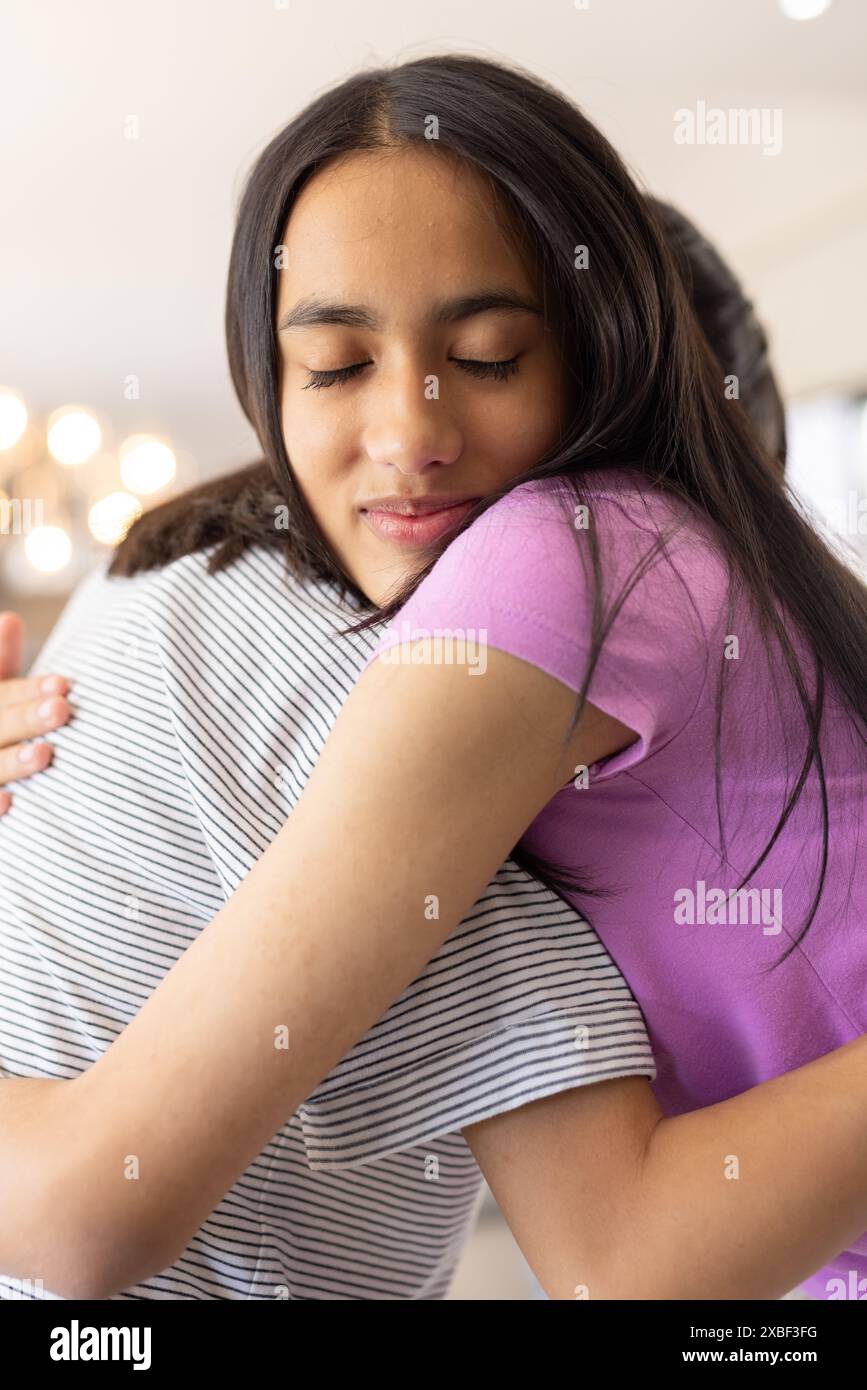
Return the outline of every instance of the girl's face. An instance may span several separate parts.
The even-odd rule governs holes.
[[[542,320],[540,286],[506,233],[484,180],[476,171],[431,151],[403,147],[396,151],[353,154],[321,170],[303,189],[284,230],[277,308],[282,428],[294,476],[331,549],[362,591],[377,605],[427,559],[424,548],[458,522],[471,503],[532,466],[557,440],[565,422],[566,400],[556,333]]]

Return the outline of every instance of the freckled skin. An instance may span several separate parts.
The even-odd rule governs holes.
[[[330,545],[365,593],[378,604],[426,555],[374,533],[356,508],[366,499],[394,494],[483,496],[531,466],[559,437],[566,404],[557,332],[537,314],[490,311],[459,322],[429,327],[422,320],[433,300],[503,287],[542,301],[538,276],[503,228],[502,217],[482,176],[441,151],[403,149],[351,155],[320,171],[303,190],[284,229],[285,265],[279,276],[277,318],[310,295],[366,306],[381,320],[381,330],[333,325],[292,328],[279,333],[281,414],[288,456],[301,489]],[[501,362],[519,355],[518,372],[504,380],[477,378],[455,364],[454,358]],[[371,364],[353,378],[318,389],[306,388],[311,371],[329,371],[365,361]],[[437,378],[438,398],[431,398],[430,376]]]

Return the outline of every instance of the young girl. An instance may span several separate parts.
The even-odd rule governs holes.
[[[563,1091],[462,1128],[542,1285],[555,1297],[760,1297],[782,1292],[857,1238],[867,1225],[863,910],[854,828],[863,797],[864,591],[801,521],[698,329],[657,224],[607,143],[569,103],[527,77],[477,60],[446,58],[362,76],[320,99],[262,155],[245,193],[232,260],[228,321],[233,378],[285,497],[295,563],[339,581],[386,617],[401,616],[349,696],[290,818],[234,894],[97,1062],[71,1081],[10,1081],[3,1088],[5,1165],[23,1175],[0,1264],[44,1254],[58,1289],[107,1296],[170,1265],[248,1163],[439,949],[513,847],[585,909],[640,998],[654,1039],[663,1116],[646,1081],[634,1076]],[[54,1193],[62,1239],[52,1255],[36,1242],[44,1193]],[[389,1089],[395,1064],[373,1058],[359,1085]],[[833,1278],[866,1268],[864,1240],[835,1262]],[[347,1087],[324,1095],[338,1143]],[[133,1153],[139,1181],[124,1182],[123,1156]],[[62,1164],[51,1156],[74,1125]]]

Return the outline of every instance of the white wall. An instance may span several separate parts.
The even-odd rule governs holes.
[[[648,187],[680,203],[733,259],[769,322],[783,383],[791,394],[839,384],[866,384],[867,82],[867,6],[860,0],[835,0],[826,16],[804,25],[784,20],[774,0],[591,0],[585,10],[566,0],[534,0],[534,4],[455,0],[287,0],[151,0],[141,6],[115,0],[4,0],[0,22],[0,117],[7,136],[0,154],[0,383],[17,388],[37,412],[79,400],[103,414],[117,439],[138,428],[165,431],[207,474],[246,460],[255,444],[230,391],[223,344],[223,294],[234,204],[245,170],[270,136],[317,91],[363,64],[452,48],[514,60],[562,87],[596,118]],[[785,141],[780,155],[765,158],[760,149],[675,146],[672,113],[701,99],[710,105],[780,107]],[[120,385],[128,372],[141,377],[141,401],[124,401]],[[123,139],[123,121],[130,114],[140,119],[140,140]]]

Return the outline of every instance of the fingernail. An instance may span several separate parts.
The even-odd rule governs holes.
[[[36,755],[36,750],[34,745],[26,745],[19,750],[19,760],[23,763],[28,763],[34,760]]]
[[[40,692],[46,694],[56,694],[60,693],[62,682],[62,678],[56,675],[52,675],[42,680],[39,687]]]
[[[43,702],[38,708],[37,713],[41,719],[46,720],[56,717],[57,713],[52,701],[48,700]]]

